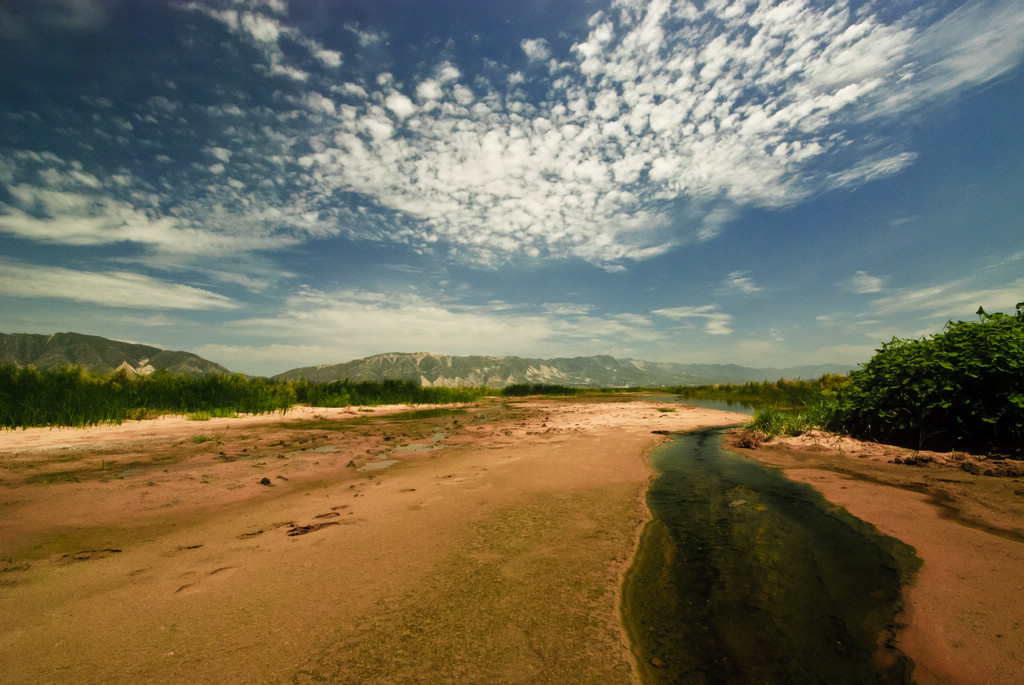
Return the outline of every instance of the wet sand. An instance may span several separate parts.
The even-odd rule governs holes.
[[[789,478],[812,485],[830,500],[866,522],[914,547],[923,564],[904,596],[905,607],[895,646],[915,661],[914,680],[919,683],[1006,684],[1019,683],[1024,669],[1024,484],[1023,479],[975,475],[960,468],[962,463],[978,463],[984,469],[1002,470],[1007,465],[969,455],[920,452],[819,434],[776,439],[750,450],[731,443],[730,449],[784,469]],[[893,461],[922,457],[924,461],[914,466]]]
[[[454,414],[402,420],[409,407],[379,408],[372,412],[307,408],[280,415],[197,422],[165,419],[86,429],[39,429],[0,433],[0,663],[9,682],[635,682],[635,668],[619,620],[617,595],[647,511],[642,501],[649,472],[644,456],[664,438],[655,433],[742,422],[742,415],[613,398],[605,401],[486,401]]]

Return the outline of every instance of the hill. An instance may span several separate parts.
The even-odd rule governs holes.
[[[837,365],[825,365],[784,368],[755,368],[732,365],[661,363],[629,359],[618,359],[605,355],[585,357],[542,359],[507,356],[455,356],[424,353],[387,353],[337,364],[296,368],[277,375],[273,379],[304,379],[314,382],[327,382],[347,379],[353,382],[395,379],[416,381],[425,387],[489,386],[498,387],[522,383],[537,383],[589,387],[623,387],[719,384],[797,378],[815,378],[827,373],[846,373],[851,369]]]
[[[0,334],[0,365],[31,366],[40,369],[53,369],[77,365],[92,373],[105,374],[122,368],[131,374],[147,375],[158,369],[164,369],[171,374],[198,377],[231,373],[227,368],[188,352],[164,350],[156,347],[112,340],[106,338],[69,332],[49,335],[35,334]]]

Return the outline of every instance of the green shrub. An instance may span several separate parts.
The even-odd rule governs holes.
[[[1019,451],[1024,440],[1024,303],[1019,303],[1014,314],[989,314],[978,308],[979,321],[948,323],[943,332],[920,339],[894,339],[886,344],[860,369],[852,373],[850,384],[840,391],[834,424],[855,436],[917,447],[950,448],[975,450],[1006,449]]]

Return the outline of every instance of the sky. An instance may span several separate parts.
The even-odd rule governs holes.
[[[1024,296],[1024,5],[1018,0],[931,1],[400,0],[1,0],[0,19],[0,331],[7,333],[77,332],[195,352],[234,371],[262,375],[389,352],[567,357],[609,354],[619,358],[774,367],[836,362],[854,369],[889,339],[938,333],[948,320],[973,320],[977,310],[1010,311]]]

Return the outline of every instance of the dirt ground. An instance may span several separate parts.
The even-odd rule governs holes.
[[[905,607],[896,646],[915,661],[914,679],[922,685],[934,683],[980,684],[1020,683],[1024,667],[1024,478],[992,475],[1016,473],[1019,462],[964,454],[921,452],[816,433],[759,443],[743,431],[735,432],[729,448],[783,469],[791,479],[808,483],[823,493],[826,498],[882,531],[913,546],[924,563],[904,596]]]
[[[644,456],[664,437],[655,433],[742,422],[742,415],[614,399],[607,401],[485,401],[471,407],[411,413],[411,406],[363,410],[298,409],[282,415],[196,421],[168,418],[86,429],[36,429],[0,432],[0,670],[10,683],[215,682],[589,682],[634,683],[636,671],[619,622],[618,592],[647,512],[642,500],[650,473]]]
[[[283,415],[192,421],[170,418],[85,429],[36,429],[0,432],[0,668],[4,682],[67,683],[158,682],[565,682],[631,683],[637,676],[617,611],[621,581],[647,513],[643,499],[650,471],[644,456],[670,432],[746,422],[742,415],[615,397],[597,401],[554,400],[490,401],[424,413],[412,407],[379,407],[369,411],[300,408]],[[920,453],[812,434],[732,448],[812,485],[837,505],[915,547],[924,564],[907,593],[897,647],[914,659],[918,683],[1014,683],[1024,671],[1024,489],[1022,478],[985,476],[1016,466],[966,455]]]

